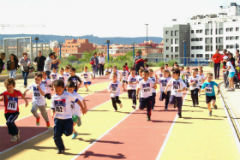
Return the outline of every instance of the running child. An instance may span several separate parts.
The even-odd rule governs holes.
[[[116,112],[118,110],[117,105],[118,103],[120,106],[120,108],[122,108],[122,104],[119,98],[120,92],[120,83],[117,79],[117,75],[115,72],[113,75],[113,78],[108,87],[108,90],[111,94],[112,105]]]
[[[121,73],[121,77],[122,87],[125,92],[126,90],[126,85],[129,83],[127,82],[129,73],[126,69],[124,65],[123,67],[123,71]]]
[[[58,75],[57,70],[58,69],[54,68],[53,67],[52,72],[50,75],[51,79],[52,82],[58,79]]]
[[[72,115],[73,124],[73,132],[72,139],[75,139],[78,135],[78,134],[75,128],[74,128],[76,125],[80,126],[81,124],[81,118],[80,120],[81,114],[81,110],[82,112],[87,110],[87,108],[85,100],[76,92],[74,92],[75,86],[75,84],[71,81],[69,81],[66,86],[67,88],[67,92],[72,94],[73,97],[75,97],[82,102],[84,107],[80,109],[81,105],[80,107],[75,101],[70,102],[72,103],[72,111],[73,117]]]
[[[228,76],[229,82],[229,87],[228,91],[232,91],[236,90],[234,88],[234,76],[236,72],[230,60],[227,56],[224,56],[223,59],[224,62],[226,62],[226,69],[223,70],[223,72],[227,72],[227,71],[229,72]]]
[[[88,88],[91,84],[92,83],[91,80],[94,79],[94,76],[92,72],[88,72],[88,68],[86,65],[84,68],[84,71],[81,75],[82,78],[83,76],[84,86],[85,86],[87,93],[89,90],[89,88]]]
[[[159,79],[163,77],[164,71],[164,67],[162,67],[164,66],[160,67],[160,70],[156,72],[156,79]]]
[[[171,72],[173,73],[173,78],[170,80],[165,89],[165,94],[167,94],[169,86],[170,88],[171,86],[171,91],[170,104],[175,104],[173,105],[177,106],[178,110],[178,114],[179,118],[182,118],[182,113],[183,97],[183,93],[181,93],[187,89],[185,84],[182,80],[181,78],[180,80],[180,71],[179,69],[175,69]]]
[[[171,75],[169,70],[165,69],[163,75],[163,77],[158,80],[158,82],[160,86],[160,96],[159,100],[162,101],[165,99],[165,110],[169,110],[168,109],[169,100],[171,95],[171,90],[170,86],[167,90],[167,93],[164,92],[167,85],[171,79]]]
[[[36,119],[36,125],[39,126],[40,124],[40,117],[38,113],[37,112],[38,108],[40,110],[41,114],[45,121],[48,128],[50,127],[50,124],[48,116],[46,109],[45,91],[45,86],[42,82],[42,73],[36,73],[34,77],[35,83],[30,86],[25,90],[24,95],[25,97],[28,91],[32,91],[32,107],[31,111],[34,116]]]
[[[204,74],[203,70],[199,70],[199,75],[200,81],[199,88],[201,89],[203,83],[205,82],[206,78]]]
[[[199,91],[200,77],[198,76],[198,72],[197,68],[196,68],[192,70],[192,75],[189,79],[189,83],[190,87],[191,96],[193,104],[193,107],[197,106],[198,105],[199,105],[198,95]]]
[[[131,68],[130,73],[130,75],[128,77],[128,83],[127,87],[128,93],[128,98],[131,99],[132,99],[132,108],[135,109],[136,109],[136,103],[137,105],[136,96],[136,90],[138,82],[136,74],[135,68]]]
[[[63,80],[65,85],[66,86],[69,76],[65,75],[64,72],[64,68],[60,68],[60,70],[58,76],[58,80]]]
[[[3,96],[3,99],[5,108],[5,112],[6,124],[8,128],[8,132],[11,136],[10,141],[12,142],[16,142],[20,140],[20,131],[16,125],[15,122],[19,115],[19,103],[18,101],[19,97],[23,98],[25,102],[25,106],[27,107],[28,106],[28,102],[27,100],[21,92],[15,89],[15,85],[16,85],[15,81],[13,78],[9,78],[4,81],[4,86],[5,84],[6,91],[0,94],[0,96]]]
[[[141,93],[140,96],[140,109],[143,110],[145,108],[147,108],[147,116],[149,122],[151,119],[152,102],[152,88],[155,88],[156,90],[156,83],[155,85],[151,79],[149,79],[149,71],[145,70],[143,73],[143,79],[139,82],[137,90],[137,100],[140,92]]]
[[[212,106],[216,109],[217,109],[217,105],[215,104],[216,102],[216,97],[215,93],[214,86],[218,87],[218,91],[217,94],[221,93],[220,92],[220,88],[218,84],[214,81],[212,81],[213,79],[213,75],[212,73],[208,73],[207,76],[207,82],[204,82],[201,89],[203,90],[201,91],[205,91],[206,97],[206,101],[208,108],[209,112],[209,116],[212,116],[211,102],[212,104]]]
[[[155,77],[153,69],[149,69],[149,77],[152,81],[155,86],[157,81],[156,79],[156,75]],[[155,101],[156,97],[156,89],[154,88],[152,88],[152,110],[154,110],[154,108],[156,100]]]
[[[64,146],[62,138],[62,134],[66,134],[64,135],[69,136],[73,133],[73,129],[72,110],[72,102],[76,102],[81,108],[84,108],[80,100],[79,100],[71,94],[65,91],[65,86],[63,81],[61,80],[57,80],[53,82],[54,89],[56,94],[52,96],[52,104],[51,108],[53,112],[54,122],[54,141],[58,149],[58,154],[64,154],[65,150],[65,146]],[[83,112],[85,114],[87,110],[84,109]],[[74,85],[74,90],[75,88],[75,83]]]
[[[75,68],[71,68],[70,71],[70,76],[68,80],[69,81],[73,81],[75,85],[75,90],[73,91],[77,92],[80,87],[82,82],[80,78],[76,75],[76,69]]]
[[[121,76],[117,68],[117,66],[114,66],[112,72],[110,76],[110,80],[112,80],[113,76],[113,74],[117,73],[115,74],[117,74],[117,78],[119,82],[121,78]]]
[[[142,67],[139,71],[139,75],[137,77],[137,81],[139,82],[143,79],[143,75],[144,69]]]
[[[70,66],[72,65],[68,65],[65,67],[64,76],[65,78],[66,76],[67,80],[68,80],[70,76],[70,71],[72,67]]]
[[[189,77],[191,76],[190,67],[187,67],[186,69],[185,76],[184,81],[185,79],[185,83],[187,87],[188,89],[189,87]]]
[[[52,83],[50,79],[48,77],[46,72],[42,72],[42,83],[45,87],[45,98],[50,99],[51,99],[51,95]]]

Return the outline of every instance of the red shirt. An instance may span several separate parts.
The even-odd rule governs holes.
[[[217,63],[221,63],[222,57],[223,56],[219,53],[215,53],[212,57],[213,62],[217,64]]]
[[[22,96],[22,93],[20,91],[16,90],[15,89],[13,93],[8,93],[10,92],[6,91],[1,94],[0,95],[3,96],[4,99],[5,113],[12,113],[19,112],[19,110],[18,97]]]

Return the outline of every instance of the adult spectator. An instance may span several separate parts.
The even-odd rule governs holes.
[[[236,66],[239,67],[240,67],[240,55],[239,50],[236,50],[235,60],[236,62]]]
[[[48,78],[50,79],[51,69],[52,66],[52,62],[54,58],[55,53],[53,52],[51,53],[50,53],[45,62],[44,66],[44,70],[46,73]]]
[[[54,53],[54,55],[52,61],[51,69],[56,69],[58,72],[60,61]]]
[[[235,63],[235,58],[234,58],[232,53],[230,52],[228,52],[228,56],[229,60],[235,69],[236,66]]]
[[[97,56],[97,53],[94,53],[94,56],[91,58],[90,63],[92,65],[93,75],[94,73],[94,77],[95,79],[95,75],[97,74],[97,71],[99,63]]]
[[[25,89],[27,87],[27,83],[29,72],[29,68],[31,64],[31,62],[29,58],[28,59],[28,55],[25,51],[23,54],[23,57],[20,59],[19,64],[21,68],[22,72],[23,80],[24,78],[24,85]]]
[[[99,75],[102,76],[104,75],[104,69],[105,61],[105,57],[102,52],[101,54],[100,52],[100,56],[98,57],[99,61]]]
[[[44,66],[46,58],[47,57],[43,56],[41,50],[40,52],[39,50],[38,55],[34,60],[35,65],[37,65],[37,71],[39,72],[43,72],[44,68]]]
[[[135,59],[134,60],[134,64],[137,75],[138,74],[141,67],[145,68],[144,67],[144,59],[142,59],[141,54],[141,50],[138,50],[136,53]]]
[[[225,71],[224,73],[223,71],[223,75],[225,88],[228,88],[229,85],[228,78],[229,71]],[[224,49],[222,57],[223,69],[226,69],[226,61],[223,60],[223,57],[228,57],[228,51],[225,49]]]
[[[9,59],[7,62],[7,69],[9,72],[9,78],[17,79],[16,78],[16,72],[19,67],[18,61],[19,63],[17,56],[13,54],[10,54]]]
[[[216,53],[212,56],[212,60],[214,64],[214,71],[215,79],[219,79],[220,73],[220,66],[222,58],[222,56],[219,52],[219,50],[216,50]]]
[[[5,65],[4,60],[6,55],[4,54],[6,53],[1,53],[0,56],[0,75],[4,69],[4,63]]]

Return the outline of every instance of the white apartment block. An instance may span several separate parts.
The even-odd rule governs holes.
[[[194,58],[206,59],[210,59],[217,49],[221,50],[226,49],[234,54],[239,47],[240,43],[240,5],[231,2],[230,6],[224,7],[221,6],[218,14],[204,15],[198,15],[191,18],[190,23],[190,56]]]

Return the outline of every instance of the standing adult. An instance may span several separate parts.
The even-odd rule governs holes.
[[[222,56],[219,52],[219,50],[216,50],[216,53],[212,56],[212,60],[214,64],[214,71],[215,79],[219,79],[220,73],[220,66],[222,58]]]
[[[97,53],[94,53],[93,57],[91,58],[90,63],[92,66],[93,73],[94,75],[94,79],[95,77],[96,76],[99,63],[97,56]]]
[[[230,52],[228,52],[228,56],[229,60],[235,69],[236,66],[235,63],[235,58],[234,58],[232,53]]]
[[[235,60],[236,62],[236,66],[239,67],[240,67],[240,55],[239,50],[236,50]]]
[[[13,54],[10,54],[9,59],[7,62],[7,69],[9,72],[9,78],[17,79],[16,78],[16,72],[19,67],[18,62],[19,62],[17,56]]]
[[[54,58],[55,53],[53,52],[49,54],[45,62],[44,66],[44,70],[46,73],[48,78],[50,79],[51,70],[52,64],[52,62]]]
[[[98,57],[99,61],[99,75],[102,76],[104,75],[104,69],[105,61],[105,57],[102,52],[101,54],[100,52],[100,56]]]
[[[0,56],[0,75],[4,69],[4,66],[5,62],[4,64],[5,56],[6,56],[5,53],[1,53]]]
[[[226,89],[229,85],[228,76],[229,75],[229,71],[225,71],[224,73],[223,71],[224,84]],[[223,57],[228,57],[228,51],[225,49],[224,49],[222,57],[223,69],[225,70],[226,68],[226,61],[223,60]]]
[[[29,68],[31,64],[31,62],[29,58],[28,59],[28,55],[25,51],[23,54],[23,57],[20,59],[19,64],[21,68],[22,72],[23,80],[24,78],[24,85],[25,89],[27,87],[27,83],[29,72]]]
[[[40,52],[39,50],[38,55],[34,60],[35,65],[37,65],[37,71],[39,72],[43,72],[44,68],[44,66],[46,58],[47,57],[43,56],[41,50]]]
[[[54,55],[52,61],[51,69],[53,69],[53,68],[57,70],[58,72],[60,61],[54,53]]]
[[[141,54],[141,50],[140,50],[136,52],[136,55],[134,60],[134,64],[137,75],[141,67],[145,68],[144,67],[144,59],[142,59]]]

